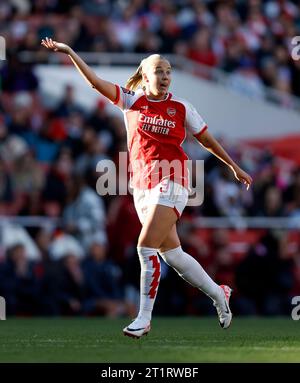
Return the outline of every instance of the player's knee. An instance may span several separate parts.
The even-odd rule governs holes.
[[[144,238],[138,241],[138,247],[142,247],[153,248],[158,249],[160,245],[160,243],[157,239],[153,238]]]
[[[161,245],[162,241],[159,235],[157,235],[154,233],[141,234],[138,240],[138,247],[146,247],[158,249]]]
[[[175,248],[167,250],[162,251],[164,250],[161,248],[159,249],[159,253],[163,259],[168,265],[173,266],[181,262],[181,260],[183,252],[181,246]]]

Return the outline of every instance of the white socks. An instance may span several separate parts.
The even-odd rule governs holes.
[[[137,249],[141,266],[140,287],[140,307],[137,319],[138,322],[143,321],[143,325],[146,325],[151,320],[153,308],[155,301],[160,280],[160,262],[157,253],[158,249],[143,247],[137,247]],[[165,262],[169,265],[185,280],[202,291],[214,301],[219,301],[222,296],[222,289],[210,277],[196,260],[191,256],[183,251],[180,245],[179,247],[160,253]]]
[[[141,266],[140,289],[140,307],[139,311],[138,318],[143,318],[149,321],[151,320],[152,312],[160,280],[160,261],[157,252],[159,250],[145,247],[137,247],[137,251],[138,253]]]
[[[210,277],[205,271],[202,267],[193,257],[186,253],[182,250],[181,246],[177,247],[177,248],[169,250],[165,252],[161,252],[160,254],[166,263],[175,269],[176,272],[185,280],[195,287],[202,290],[205,294],[209,296],[212,300],[217,301],[220,299],[222,290]]]

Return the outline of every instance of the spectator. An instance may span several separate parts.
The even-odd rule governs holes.
[[[70,150],[66,147],[61,150],[61,151],[58,157],[51,167],[49,171],[47,176],[45,185],[42,193],[44,210],[48,215],[53,216],[60,216],[62,212],[66,202],[67,195],[67,191],[66,187],[67,181],[71,176],[73,168],[73,161]]]
[[[5,297],[6,301],[8,315],[30,315],[38,313],[38,300],[39,296],[38,282],[34,272],[34,264],[30,261],[28,259],[24,245],[20,244],[16,244],[7,249],[6,261],[0,265],[0,294]]]
[[[23,154],[28,151],[28,146],[23,138],[16,134],[14,134],[8,130],[7,126],[0,117],[0,152],[3,160],[4,160],[9,164],[15,160],[15,159]]]
[[[98,162],[104,159],[109,159],[106,153],[105,145],[103,141],[93,128],[86,128],[83,133],[82,138],[82,142],[84,147],[84,151],[77,159],[75,164],[75,168],[78,173],[83,174],[89,171],[95,171],[97,166]]]
[[[281,192],[278,188],[274,187],[269,187],[271,188],[268,188],[265,194],[264,206],[263,210],[260,214],[261,216],[274,217],[280,217],[284,215],[284,211],[283,209]]]
[[[56,109],[54,112],[56,116],[61,117],[69,117],[73,112],[83,113],[82,109],[79,107],[75,100],[74,95],[74,89],[72,85],[68,84],[65,87],[63,96]]]
[[[82,265],[87,284],[87,294],[89,298],[88,302],[86,302],[85,309],[88,313],[96,313],[112,317],[117,317],[121,315],[136,315],[136,307],[124,300],[124,293],[122,289],[122,274],[120,269],[112,260],[107,258],[107,248],[106,238],[102,235],[97,235],[92,239],[89,250],[89,256],[84,260]]]
[[[8,58],[8,64],[3,67],[0,71],[1,76],[2,80],[2,87],[3,91],[12,92],[29,91],[33,91],[37,90],[38,86],[38,81],[31,68],[28,64],[21,63],[18,58],[14,53],[12,56]]]
[[[35,264],[34,271],[38,281],[39,287],[39,314],[42,315],[51,316],[60,314],[58,281],[60,277],[59,268],[59,262],[51,258],[50,251],[52,236],[51,231],[44,228],[40,228],[35,235],[35,241],[39,249],[41,256],[41,260]]]
[[[0,215],[9,215],[12,204],[14,200],[14,193],[12,185],[12,180],[11,176],[7,170],[3,158],[2,159],[0,155]]]
[[[223,216],[224,215],[230,217],[235,217],[243,215],[243,207],[241,201],[240,194],[240,190],[238,185],[232,182],[231,174],[226,168],[222,168],[221,171],[220,178],[215,181],[214,186],[214,197],[216,205]]]
[[[207,66],[214,67],[217,65],[217,59],[211,47],[211,36],[208,28],[201,30],[194,35],[188,54],[188,58],[189,58]]]
[[[298,196],[300,195],[300,168],[298,168],[293,171],[290,183],[284,192],[284,200],[287,205],[288,212],[294,209],[296,200],[298,200]]]
[[[263,99],[265,95],[263,85],[261,80],[252,66],[247,65],[249,64],[244,64],[244,65],[235,70],[228,78],[228,88],[236,91],[251,98],[259,99]]]
[[[39,191],[43,188],[44,182],[44,173],[37,162],[36,162],[32,152],[28,151],[22,155],[15,160],[13,178],[14,186],[17,193],[28,194],[33,191]]]
[[[64,315],[78,315],[82,314],[83,310],[83,306],[85,302],[86,296],[86,283],[84,275],[80,266],[80,260],[78,256],[71,253],[65,253],[58,262],[59,262],[58,292],[58,298],[60,313]]]
[[[102,234],[106,235],[105,221],[106,215],[103,200],[96,192],[86,185],[84,178],[78,174],[74,174],[72,178],[68,179],[67,186],[67,203],[63,212],[63,217],[65,226],[68,233],[75,235],[84,246],[88,246],[93,235],[97,234],[101,235]]]
[[[279,268],[280,263],[279,258],[279,244],[278,240],[272,232],[268,231],[261,239],[258,243],[251,247],[246,257],[240,263],[237,268],[236,275],[236,283],[241,295],[238,305],[239,311],[243,314],[254,314],[277,315],[281,312],[280,307],[280,302],[279,298],[276,294]]]
[[[228,230],[224,229],[216,229],[213,231],[210,251],[212,252],[211,258],[212,256],[214,260],[214,268],[215,276],[217,281],[222,281],[229,284],[235,289],[235,271],[236,267],[235,262],[231,248],[230,243],[230,239]]]
[[[25,138],[27,133],[31,131],[32,127],[32,115],[33,99],[31,93],[21,91],[15,94],[12,99],[11,117],[8,124],[9,131],[16,134],[21,135]]]

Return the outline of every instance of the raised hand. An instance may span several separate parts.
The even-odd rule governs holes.
[[[50,38],[46,37],[45,39],[42,39],[41,44],[42,45],[48,49],[50,49],[56,52],[60,52],[68,54],[70,52],[70,48],[67,44],[61,43],[54,41]]]
[[[240,168],[238,166],[232,169],[236,179],[238,180],[247,186],[247,190],[248,190],[252,182],[252,177]]]

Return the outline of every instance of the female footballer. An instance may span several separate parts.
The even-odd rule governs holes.
[[[137,251],[141,266],[140,291],[140,306],[137,318],[128,326],[123,329],[124,335],[138,338],[149,333],[153,307],[160,280],[160,262],[158,254],[185,280],[202,291],[212,299],[217,311],[221,327],[225,329],[229,327],[232,319],[229,303],[231,292],[230,287],[216,284],[193,257],[182,250],[176,228],[176,222],[181,215],[188,201],[188,185],[187,156],[181,147],[187,131],[191,132],[200,144],[226,164],[232,171],[237,180],[245,184],[248,189],[253,179],[237,165],[207,129],[207,125],[192,105],[187,101],[172,95],[169,91],[171,80],[171,64],[159,54],[154,54],[142,60],[136,71],[128,80],[125,87],[120,86],[99,78],[89,66],[67,45],[47,38],[40,43],[46,48],[67,54],[88,83],[123,111],[128,141],[131,182],[135,207],[143,228],[138,239]]]

